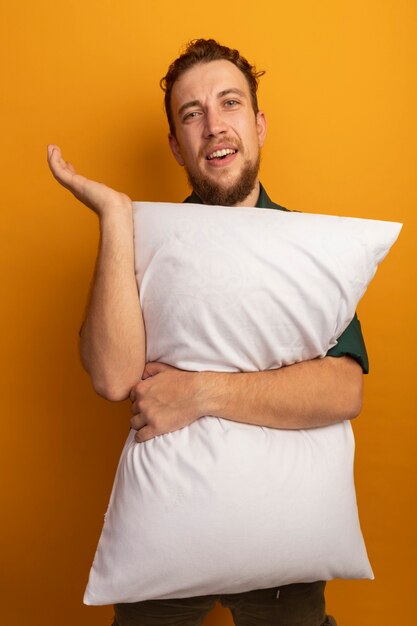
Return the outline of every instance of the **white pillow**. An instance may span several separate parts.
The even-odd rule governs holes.
[[[373,578],[358,520],[353,474],[354,441],[350,421],[308,430],[279,430],[205,416],[185,428],[136,444],[132,430],[123,449],[84,601],[95,605],[245,591],[293,583],[340,578]],[[253,208],[237,208],[184,204],[134,203],[136,269],[147,334],[147,360],[164,362],[186,370],[249,371],[270,369],[325,355],[352,319],[358,302],[380,263],[399,234],[401,224]]]

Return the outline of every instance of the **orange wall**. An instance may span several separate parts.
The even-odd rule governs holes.
[[[81,600],[120,450],[128,427],[129,405],[113,405],[95,396],[77,358],[77,337],[98,242],[96,218],[54,183],[46,167],[46,143],[57,142],[79,170],[129,193],[134,199],[180,201],[186,193],[186,182],[168,151],[159,80],[183,44],[191,38],[212,36],[239,48],[266,73],[261,82],[260,101],[269,121],[269,134],[263,157],[263,182],[275,200],[293,209],[403,221],[406,227],[359,307],[373,372],[367,379],[364,414],[354,423],[357,441],[356,477],[362,524],[376,576],[375,582],[339,581],[329,584],[328,603],[340,626],[387,626],[394,623],[412,623],[415,612],[412,602],[416,581],[416,365],[412,355],[416,317],[416,80],[416,3],[406,0],[366,0],[241,3],[125,0],[115,3],[92,0],[60,2],[23,0],[17,4],[2,2],[1,33],[2,86],[0,98],[3,143],[0,158],[2,200],[0,253],[4,279],[2,317],[3,449],[1,455],[7,487],[2,504],[3,621],[11,626],[50,624],[88,626],[110,623],[111,608],[83,607]],[[228,614],[218,609],[206,624],[231,625]]]

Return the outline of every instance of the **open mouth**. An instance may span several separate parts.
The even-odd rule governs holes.
[[[207,160],[211,161],[215,159],[222,160],[224,160],[227,156],[232,155],[237,153],[237,149],[230,149],[229,148],[225,149],[217,150],[213,152],[206,157]]]

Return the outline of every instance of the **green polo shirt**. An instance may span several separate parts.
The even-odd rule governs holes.
[[[346,329],[340,336],[336,345],[327,352],[327,356],[339,357],[342,356],[349,356],[355,359],[361,365],[362,369],[365,374],[369,372],[369,365],[367,353],[361,330],[360,323],[356,314]],[[286,211],[290,210],[273,202],[269,197],[262,185],[260,185],[260,192],[256,207],[261,208],[267,208]],[[183,202],[198,204],[202,204],[201,200],[193,191],[191,195],[186,198]]]

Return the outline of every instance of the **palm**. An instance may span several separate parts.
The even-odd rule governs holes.
[[[118,192],[103,184],[89,179],[77,173],[75,169],[71,163],[65,161],[58,146],[50,145],[48,148],[48,164],[53,175],[59,183],[67,189],[79,200],[94,211],[99,214],[106,210],[106,207],[111,206],[125,205],[131,202],[130,198],[125,194]]]

